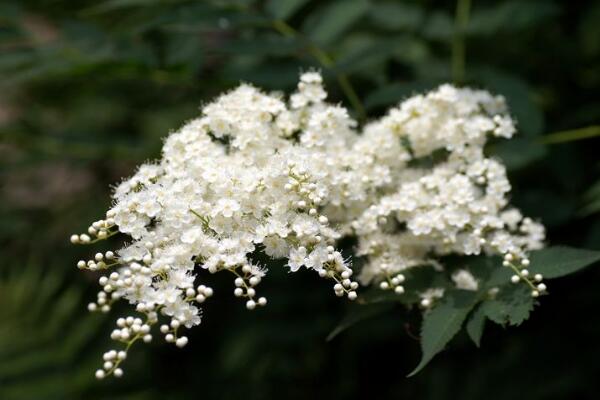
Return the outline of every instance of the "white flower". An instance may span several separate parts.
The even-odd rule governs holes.
[[[213,212],[213,217],[219,213],[226,218],[230,218],[240,210],[240,205],[237,201],[233,199],[229,199],[225,198],[226,199],[219,199]]]
[[[458,289],[473,291],[477,291],[479,286],[477,281],[471,273],[467,270],[461,269],[462,270],[455,271],[452,275],[452,279]]]
[[[288,259],[288,265],[292,272],[296,272],[301,266],[305,265],[306,261],[306,248],[300,247],[301,248],[291,250]]]
[[[90,243],[120,232],[131,236],[132,242],[108,258],[101,255],[77,267],[111,271],[100,280],[101,290],[96,301],[87,307],[108,313],[113,302],[122,298],[146,316],[146,322],[132,316],[119,321],[110,337],[129,346],[131,340],[151,341],[150,327],[158,323],[166,341],[183,347],[188,339],[180,331],[200,323],[200,307],[212,294],[212,289],[194,282],[206,274],[227,271],[234,280],[234,296],[242,297],[248,310],[268,304],[266,299],[257,295],[257,286],[267,271],[252,261],[266,257],[284,260],[292,273],[306,267],[331,280],[336,296],[358,297],[349,258],[344,258],[336,247],[343,238],[354,237],[357,241],[356,255],[362,256],[359,280],[364,285],[377,284],[389,287],[388,279],[398,294],[403,292],[400,275],[409,269],[432,265],[437,273],[445,274],[442,257],[448,255],[507,254],[512,262],[528,263],[526,252],[543,246],[545,228],[509,206],[510,183],[501,162],[486,157],[483,150],[489,136],[511,137],[516,130],[503,99],[482,91],[443,85],[434,91],[408,98],[383,116],[360,129],[344,107],[324,102],[327,97],[319,72],[308,72],[301,75],[297,91],[286,100],[281,94],[267,94],[249,85],[242,85],[204,106],[200,115],[166,138],[159,162],[142,165],[134,176],[118,185],[114,193],[114,205],[103,220],[95,221],[85,234],[71,236],[73,243]],[[451,276],[457,287],[476,291],[479,283],[464,269]],[[445,293],[443,288],[429,288],[420,293],[421,306],[428,308]],[[102,378],[113,370],[100,370]]]

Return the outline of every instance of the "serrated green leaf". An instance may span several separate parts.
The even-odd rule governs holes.
[[[532,273],[540,273],[546,278],[555,278],[567,275],[578,271],[597,262],[600,258],[600,251],[596,251],[584,249],[580,249],[562,246],[548,248],[533,252],[530,256],[531,264],[529,268]]]
[[[437,354],[444,349],[445,345],[456,335],[460,329],[467,316],[476,303],[476,292],[457,290],[450,290],[445,295],[438,305],[424,315],[421,331],[421,337],[422,359],[418,365],[408,376],[413,376],[426,366],[431,359]]]
[[[366,0],[338,0],[328,5],[316,16],[312,25],[306,29],[310,37],[315,41],[321,44],[330,44],[335,40],[347,29],[351,26],[367,12],[369,8],[369,2]]]
[[[476,278],[481,282],[481,289],[485,290],[504,285],[510,282],[510,278],[513,273],[511,269],[502,266],[502,259],[497,256],[482,256],[470,257],[464,262],[464,266],[473,273]]]
[[[291,16],[309,1],[307,0],[269,0],[266,6],[267,9],[276,19],[285,20]]]
[[[467,322],[466,326],[466,330],[469,336],[478,348],[480,346],[481,338],[484,330],[486,317],[485,311],[481,305],[473,311]]]
[[[325,340],[330,341],[342,332],[354,325],[365,320],[384,313],[392,309],[393,305],[390,303],[377,303],[373,304],[369,304],[352,307],[347,314],[333,330],[329,334]]]
[[[503,325],[507,324],[517,326],[529,318],[530,313],[533,309],[534,305],[534,300],[528,287],[522,284],[503,287],[494,299],[487,300],[482,303],[481,308],[487,317],[498,324]]]

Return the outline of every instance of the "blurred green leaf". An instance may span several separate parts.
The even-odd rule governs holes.
[[[355,307],[350,307],[347,314],[329,334],[326,340],[330,341],[347,329],[354,325],[363,321],[385,313],[392,309],[393,305],[389,303],[375,303],[373,304],[360,305]]]
[[[425,14],[423,9],[420,5],[407,3],[386,1],[377,4],[370,8],[369,17],[376,27],[391,30],[402,30],[413,31],[418,29],[422,24]]]
[[[490,35],[505,31],[505,32],[522,30],[529,28],[558,15],[560,11],[559,6],[552,1],[521,1],[514,0],[510,1],[500,2],[494,5],[483,8],[474,7],[467,28],[467,34]]]
[[[496,156],[500,157],[509,170],[517,170],[528,166],[544,158],[548,152],[546,148],[540,143],[525,137],[518,137],[508,140],[502,140],[490,147],[491,153]]]
[[[435,11],[428,16],[424,23],[422,34],[429,39],[445,42],[450,42],[453,36],[454,30],[454,25],[452,17],[448,13],[441,11]]]
[[[600,258],[600,251],[597,251],[560,246],[551,247],[533,252],[530,257],[531,262],[529,270],[533,273],[540,273],[546,278],[555,278],[560,277],[574,273],[597,262]]]
[[[180,3],[186,0],[109,0],[105,1],[102,1],[95,5],[84,10],[83,15],[90,15],[99,14],[116,11],[121,11],[122,9],[136,7],[142,7]]]
[[[93,386],[92,364],[98,362],[95,355],[85,351],[95,339],[100,326],[105,320],[100,316],[83,316],[83,293],[78,287],[65,287],[66,279],[60,270],[46,270],[34,264],[29,264],[18,268],[8,267],[0,272],[0,317],[3,322],[0,328],[0,399],[69,398],[79,397],[85,389]],[[82,375],[83,370],[87,370],[86,376]]]
[[[585,216],[590,215],[596,213],[600,211],[600,180],[596,182],[585,192],[583,197],[584,205],[580,211],[580,214]]]
[[[308,2],[308,0],[269,0],[266,6],[267,10],[277,19],[285,20],[292,16],[296,12]]]
[[[533,90],[527,83],[517,76],[489,68],[476,68],[469,71],[470,75],[478,82],[482,83],[486,89],[490,90],[495,94],[504,96],[508,104],[509,110],[516,120],[518,130],[528,136],[536,136],[540,134],[544,128],[544,119],[543,114],[540,108],[533,100]]]
[[[597,23],[600,19],[600,3],[595,2],[589,6],[586,11],[582,13],[583,18],[578,27],[579,33],[579,40],[581,44],[581,47],[585,55],[592,57],[600,53],[600,41],[596,39],[600,36],[600,24]]]
[[[317,10],[317,14],[313,15],[311,20],[307,20],[307,24],[302,30],[308,33],[309,37],[316,42],[323,45],[331,44],[335,40],[361,18],[366,14],[370,6],[368,0],[336,0]]]

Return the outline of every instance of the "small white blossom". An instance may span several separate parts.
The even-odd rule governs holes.
[[[466,270],[462,269],[457,271],[452,274],[452,279],[458,289],[473,291],[477,291],[479,286],[478,282],[472,274]]]

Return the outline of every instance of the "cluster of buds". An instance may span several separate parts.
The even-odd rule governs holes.
[[[71,243],[76,244],[91,244],[108,238],[119,232],[118,231],[115,226],[114,215],[114,211],[110,210],[107,213],[107,218],[93,222],[87,229],[87,233],[81,234],[73,234],[70,238]]]
[[[182,348],[186,346],[188,342],[187,336],[178,336],[178,331],[181,326],[181,324],[177,318],[173,318],[168,326],[167,324],[160,325],[160,332],[165,335],[165,341],[168,343],[174,343],[177,347]]]
[[[112,251],[108,251],[105,253],[96,253],[94,259],[86,261],[82,260],[78,261],[77,266],[80,269],[85,269],[93,271],[106,269],[116,265],[121,264],[115,259],[115,255]]]
[[[124,375],[120,365],[127,357],[127,353],[132,344],[139,340],[143,340],[146,344],[152,341],[151,326],[157,322],[156,313],[150,313],[145,323],[141,318],[137,318],[130,316],[123,318],[118,318],[116,322],[117,327],[111,333],[111,339],[124,344],[125,348],[121,350],[112,349],[103,354],[103,363],[102,368],[97,370],[95,374],[96,378],[102,379],[109,375],[113,375],[118,378]]]
[[[324,264],[324,268],[319,271],[319,275],[324,278],[334,279],[335,283],[333,288],[336,296],[341,297],[347,294],[348,300],[355,300],[357,297],[356,289],[359,287],[359,283],[351,279],[353,273],[352,269],[347,266],[345,262],[339,262],[342,258],[341,253],[334,250],[333,246],[328,246],[328,262]]]
[[[405,280],[405,276],[400,273],[393,276],[386,276],[386,279],[380,282],[379,287],[383,290],[392,290],[399,295],[403,294],[405,290],[402,284]]]
[[[240,274],[236,269],[230,269],[236,276],[234,283],[236,287],[234,290],[234,296],[236,297],[247,298],[246,307],[248,310],[252,310],[259,306],[265,306],[268,300],[264,297],[260,297],[256,298],[256,291],[254,287],[260,283],[262,277],[257,273],[253,273],[253,268],[249,265],[245,265],[240,268],[241,272]]]
[[[510,268],[515,272],[511,277],[511,283],[517,284],[522,281],[526,283],[531,289],[531,297],[537,297],[547,293],[547,286],[542,282],[543,278],[542,274],[536,274],[532,276],[527,268],[530,264],[530,260],[526,258],[523,258],[519,260],[511,253],[507,253],[504,257],[503,266]]]

